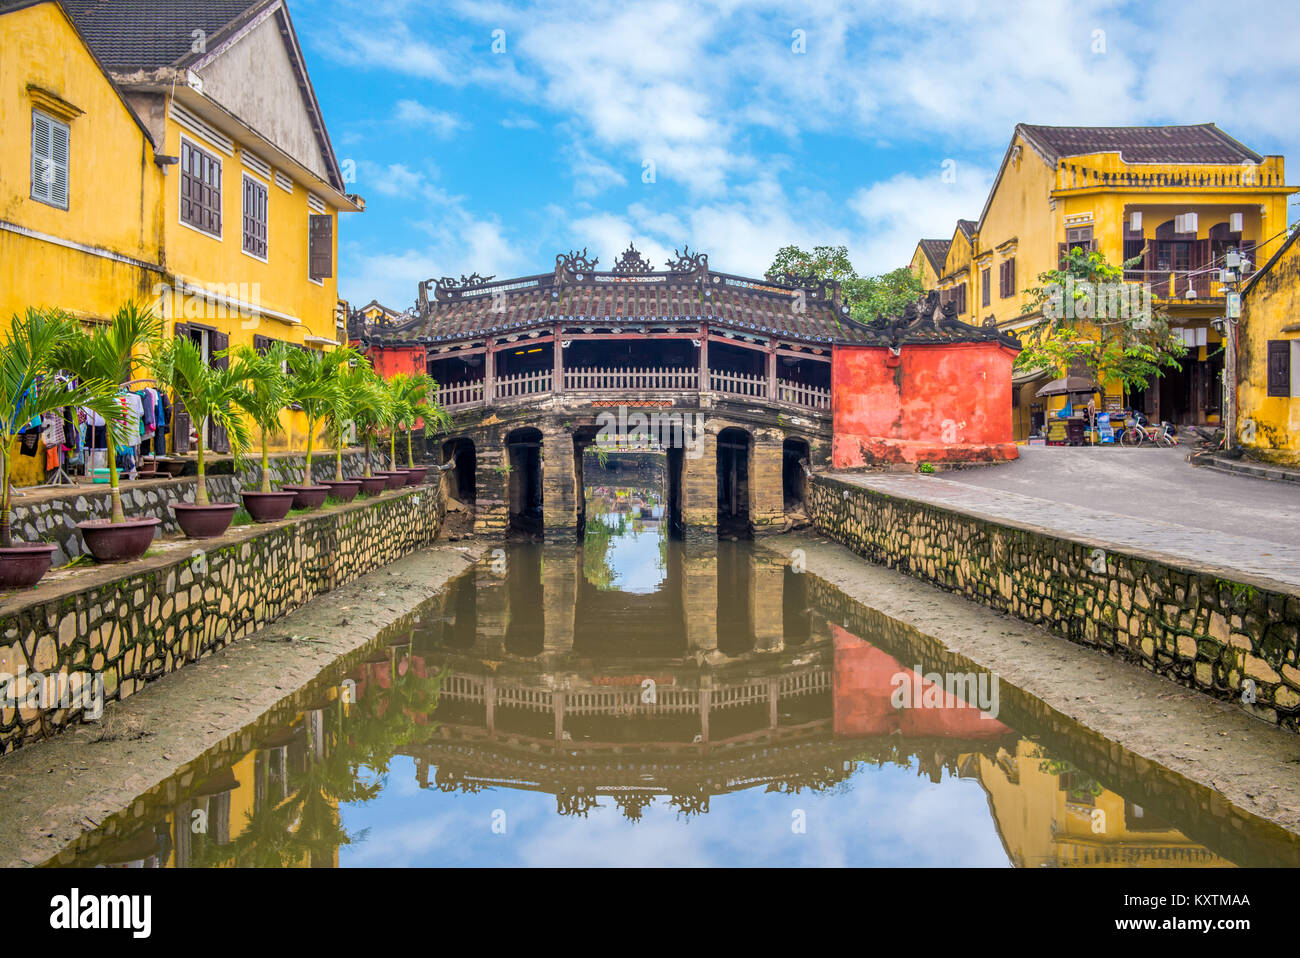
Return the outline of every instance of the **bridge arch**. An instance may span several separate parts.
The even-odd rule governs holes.
[[[477,494],[477,454],[474,440],[465,436],[445,440],[442,445],[442,463],[454,463],[446,478],[448,495],[471,508],[475,507]]]
[[[528,426],[510,430],[505,439],[506,453],[508,524],[512,531],[534,534],[541,532],[543,516],[543,498],[542,431],[536,427]]]
[[[754,442],[750,431],[736,426],[727,426],[719,431],[717,438],[716,470],[717,478],[717,522],[719,535],[748,535],[752,532],[751,521],[751,470]]]

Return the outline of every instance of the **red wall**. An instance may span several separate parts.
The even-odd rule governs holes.
[[[1016,458],[1011,415],[1011,373],[1016,352],[997,343],[905,345],[896,357],[886,347],[834,346],[832,359],[833,467],[845,468],[894,463],[989,461]]]
[[[398,373],[412,374],[427,371],[425,347],[373,347],[367,354],[374,369],[382,378],[387,379]]]

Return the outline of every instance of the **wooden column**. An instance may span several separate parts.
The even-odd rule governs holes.
[[[709,390],[708,367],[708,328],[705,324],[700,331],[699,372],[698,390],[703,391]]]
[[[769,401],[773,401],[777,399],[776,380],[776,355],[774,346],[769,345],[766,352],[767,392],[767,397]]]
[[[560,393],[564,392],[564,371],[563,352],[561,340],[561,327],[557,325],[554,330],[553,353],[553,376],[552,393]]]
[[[484,367],[485,371],[484,386],[484,402],[489,404],[494,400],[495,358],[495,348],[492,340],[488,338],[484,355]]]

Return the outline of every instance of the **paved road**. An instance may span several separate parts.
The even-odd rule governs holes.
[[[1300,489],[1296,485],[1225,474],[1192,466],[1185,461],[1187,450],[1055,447],[1021,447],[1021,460],[1004,465],[925,476],[913,474],[842,474],[838,477],[891,494],[944,504],[966,511],[1026,523],[1069,535],[1086,537],[1260,575],[1300,586]]]

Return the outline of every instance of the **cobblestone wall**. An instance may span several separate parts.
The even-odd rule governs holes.
[[[817,476],[810,486],[810,507],[816,528],[873,562],[907,573],[1083,644],[1098,648],[1219,698],[1230,699],[1260,718],[1300,732],[1300,594],[1278,583],[1244,581],[1209,567],[1192,568],[1120,551],[1104,543],[1068,539],[985,519]]]
[[[82,536],[76,529],[77,522],[110,517],[111,509],[108,485],[86,483],[52,495],[47,490],[25,489],[29,503],[18,497],[13,500],[13,527],[15,539],[25,542],[49,541],[57,546],[52,562],[55,567],[66,564],[84,553]],[[196,480],[193,476],[172,480],[122,481],[121,488],[124,511],[128,517],[156,517],[161,519],[159,535],[172,535],[180,532],[170,505],[176,502],[192,503],[195,498]],[[240,489],[257,490],[261,480],[261,461],[246,460],[237,474],[230,471],[230,461],[215,462],[206,477],[213,502],[237,502]],[[272,483],[301,483],[305,470],[305,456],[278,456],[271,459]],[[317,481],[335,477],[335,463],[332,455],[319,456],[313,455],[313,475]],[[364,473],[364,453],[345,453],[343,463],[345,477],[354,479]]]
[[[43,675],[78,672],[102,674],[105,701],[115,701],[257,629],[314,598],[429,543],[436,537],[442,517],[442,499],[434,485],[353,503],[281,526],[202,542],[202,552],[182,550],[120,566],[100,568],[71,579],[57,588],[41,587],[36,596],[10,595],[0,605],[0,674],[15,676],[22,670]],[[81,720],[84,708],[22,708],[0,701],[0,752]]]

